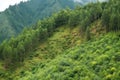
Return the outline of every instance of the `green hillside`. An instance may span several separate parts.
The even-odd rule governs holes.
[[[120,78],[120,70],[119,72],[120,66],[119,68],[120,62],[120,28],[119,24],[120,20],[119,0],[110,0],[109,2],[97,3],[91,3],[87,5],[81,7],[77,7],[73,10],[69,9],[69,8],[62,10],[55,14],[49,17],[42,20],[40,20],[29,28],[25,28],[17,37],[13,37],[8,40],[3,41],[3,42],[0,46],[0,80],[119,80]]]
[[[78,27],[73,28],[75,29],[70,29],[67,25],[65,26],[61,26],[61,27],[56,29],[53,35],[44,42],[39,45],[38,46],[32,53],[31,55],[24,60],[23,64],[19,65],[19,67],[13,72],[10,71],[6,74],[6,70],[5,73],[3,69],[3,72],[0,74],[2,75],[1,78],[10,79],[9,78],[15,79],[17,80],[17,77],[20,77],[16,75],[21,75],[22,77],[21,73],[23,72],[24,74],[24,71],[29,71],[29,70],[31,71],[35,66],[39,64],[43,64],[48,62],[54,59],[55,57],[56,59],[56,56],[63,54],[64,51],[75,46],[80,44],[81,42],[81,37],[78,35],[80,35],[79,32]],[[1,66],[1,71],[3,68]],[[10,74],[13,73],[12,75]],[[6,76],[6,78],[4,77]],[[77,36],[74,36],[75,35]]]
[[[12,37],[10,36],[15,36],[21,32],[24,28],[29,26],[30,28],[30,25],[35,24],[38,20],[48,17],[52,15],[52,13],[58,12],[60,10],[64,9],[68,7],[72,9],[74,8],[75,4],[72,0],[51,0],[53,1],[49,0],[30,0],[27,2],[21,2],[21,3],[17,5],[11,6],[3,12],[1,12],[0,17],[0,42],[4,40],[5,39]]]
[[[72,29],[70,28],[66,25],[67,26],[62,26],[56,29],[53,35],[44,42],[39,45],[32,53],[29,57],[28,56],[20,66],[16,69],[11,71],[10,69],[9,71],[3,70],[2,66],[1,69],[1,74],[0,72],[1,77],[0,78],[4,80],[10,80],[8,79],[17,80],[64,80],[95,80],[102,80],[100,79],[107,80],[118,80],[120,79],[119,74],[120,76],[119,68],[120,70],[119,64],[120,66],[120,48],[120,39],[119,35],[120,33],[115,33],[111,32],[106,34],[104,30],[101,33],[101,31],[93,33],[93,30],[91,29],[91,35],[94,35],[92,39],[91,40],[86,42],[84,38],[83,40],[79,32],[78,26]],[[92,28],[98,28],[102,27],[99,20],[90,25],[92,26]],[[98,27],[95,26],[98,25]]]
[[[111,33],[108,34],[103,36],[102,36],[99,38],[98,39],[87,42],[84,43],[79,46],[74,47],[67,50],[62,53],[63,54],[56,57],[57,58],[47,61],[41,62],[41,60],[37,60],[37,62],[31,62],[33,67],[29,70],[28,71],[24,71],[24,70],[19,73],[19,76],[15,77],[15,80],[119,80],[120,78],[120,70],[119,72],[120,66],[119,68],[120,62],[120,38],[118,35]],[[38,53],[42,54],[39,52],[38,52]],[[35,64],[36,63],[38,64]]]

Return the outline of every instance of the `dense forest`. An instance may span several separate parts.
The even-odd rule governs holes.
[[[17,5],[17,4],[13,6],[8,6],[10,7],[3,12],[1,12],[0,17],[0,27],[1,25],[0,30],[1,34],[0,35],[0,41],[1,43],[4,39],[9,38],[12,36],[16,36],[17,35],[26,27],[31,27],[29,26],[37,22],[38,20],[43,19],[50,16],[50,14],[51,16],[53,12],[54,13],[58,11],[67,8],[65,7],[70,7],[68,8],[72,9],[74,8],[76,3],[73,2],[73,0],[51,0],[53,1],[47,0],[32,0],[25,2],[21,2],[21,3]],[[7,31],[6,29],[7,27]]]
[[[3,66],[5,70],[10,70],[6,75],[4,71],[0,73],[0,77],[4,80],[4,76],[8,80],[51,80],[49,79],[56,80],[119,80],[120,78],[120,70],[119,72],[120,66],[119,68],[120,62],[120,49],[119,51],[120,45],[120,5],[119,7],[120,1],[118,0],[109,0],[108,2],[104,2],[90,3],[84,6],[78,6],[74,9],[67,8],[62,10],[57,13],[51,14],[53,15],[48,17],[41,20],[40,20],[35,24],[28,28],[25,28],[17,37],[13,37],[8,40],[5,40],[1,43],[0,48],[0,59],[3,63]],[[43,52],[46,53],[47,49],[49,53],[48,53],[44,56],[39,56],[45,58],[43,59],[48,59],[48,62],[44,62],[44,61],[36,65],[32,66],[31,70],[27,71],[23,71],[24,69],[19,73],[17,73],[21,76],[17,76],[14,74],[10,74],[11,70],[15,69],[19,66],[26,61],[26,59],[30,58],[34,56],[37,57]],[[62,36],[67,39],[63,42],[57,41],[57,43],[61,43],[61,46],[50,44],[46,48],[42,49],[37,46],[41,45],[46,42],[49,41],[49,38],[54,37],[52,36],[62,28],[60,27],[69,28],[71,33],[69,36],[70,37]],[[73,36],[78,36],[75,32],[72,32],[76,27],[81,41],[79,44],[74,45],[72,44],[76,41],[71,41],[71,39],[73,40]],[[40,54],[35,54],[35,52],[39,51],[39,49],[42,51],[38,53]],[[64,34],[62,33],[61,32],[58,36]],[[75,40],[80,39],[76,37]],[[61,38],[56,39],[60,41]],[[58,48],[62,46],[62,49]],[[56,51],[56,48],[53,47],[58,47]],[[52,45],[54,46],[49,46]],[[8,76],[11,75],[13,76]],[[64,32],[64,28],[63,31]]]

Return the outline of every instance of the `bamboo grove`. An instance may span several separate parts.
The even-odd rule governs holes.
[[[85,6],[81,7],[77,7],[73,10],[69,9],[68,8],[61,11],[57,13],[52,15],[51,17],[47,18],[44,19],[37,22],[36,24],[31,26],[31,28],[27,28],[23,30],[21,34],[20,34],[16,37],[12,37],[11,39],[7,40],[5,40],[1,43],[0,48],[0,59],[4,61],[5,63],[5,68],[7,68],[10,66],[14,66],[17,64],[15,63],[23,62],[25,58],[30,55],[32,51],[36,49],[37,44],[39,44],[43,42],[49,37],[53,34],[56,28],[61,26],[64,25],[69,25],[71,28],[75,26],[80,26],[80,33],[83,34],[89,31],[89,25],[95,21],[99,19],[101,20],[103,25],[106,29],[109,33],[109,31],[113,31],[115,32],[120,30],[120,10],[120,5],[119,7],[120,1],[118,0],[110,0],[109,2],[97,3],[91,3]]]

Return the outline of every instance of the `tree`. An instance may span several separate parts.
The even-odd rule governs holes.
[[[89,27],[88,27],[86,31],[86,39],[88,42],[91,38]]]
[[[109,26],[110,26],[110,30],[113,31],[118,31],[119,29],[119,25],[120,27],[119,22],[120,21],[119,17],[120,19],[119,15],[113,14],[111,14]]]
[[[18,55],[19,56],[18,61],[21,62],[24,60],[25,55],[25,51],[24,47],[23,42],[19,42],[17,47],[17,51]]]
[[[69,25],[72,26],[77,26],[80,22],[80,15],[78,10],[74,11],[72,11],[69,18]]]
[[[106,6],[103,12],[102,19],[103,26],[104,24],[106,26],[106,30],[109,31],[118,31],[119,30],[119,26],[120,22],[119,24],[120,20],[120,13],[119,15],[120,11],[119,9],[120,9],[119,3],[120,3],[118,0],[110,0]]]
[[[5,68],[8,68],[12,61],[13,56],[11,55],[13,55],[12,51],[12,47],[8,44],[9,45],[6,44],[3,50],[3,58],[5,62]]]
[[[68,14],[67,10],[63,10],[59,12],[55,17],[55,27],[58,27],[64,25],[68,23],[69,16],[69,12]]]

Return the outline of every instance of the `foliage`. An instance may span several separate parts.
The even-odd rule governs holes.
[[[86,39],[89,40],[90,40],[90,33],[89,28],[90,24],[97,20],[98,19],[100,19],[102,15],[102,9],[106,10],[107,8],[104,7],[105,5],[103,7],[103,3],[94,3],[96,4],[91,3],[83,7],[78,7],[74,10],[70,10],[70,9],[63,10],[56,14],[55,14],[52,16],[43,20],[37,22],[32,28],[26,29],[17,37],[15,39],[14,37],[7,41],[3,42],[0,46],[1,47],[0,51],[1,59],[5,61],[6,65],[10,64],[9,63],[22,62],[24,59],[28,54],[25,54],[30,52],[35,49],[33,48],[36,47],[38,43],[40,43],[44,41],[53,34],[54,30],[58,27],[69,24],[71,26],[81,25],[80,26],[80,31],[81,34],[85,33],[86,35]],[[107,3],[106,6],[113,3],[113,1],[109,1],[111,2]],[[114,26],[115,24],[113,20],[114,25],[111,24],[111,26]],[[120,21],[118,20],[116,19],[116,21]],[[118,26],[115,27],[118,28]],[[116,7],[117,9],[117,4]],[[13,8],[12,6],[11,9]],[[116,17],[115,13],[114,14]],[[94,14],[93,12],[94,10]]]
[[[120,1],[118,0],[110,0],[108,4],[106,5],[102,15],[102,19],[103,25],[107,25],[106,26],[107,31],[115,31],[115,32],[119,30],[120,30],[120,22],[119,24],[120,20],[120,5],[119,7]]]
[[[50,59],[52,60],[48,62],[44,62],[44,64],[45,66],[41,68],[41,63],[37,64],[38,65],[33,67],[35,67],[35,70],[26,71],[24,76],[15,77],[14,79],[17,80],[25,79],[28,80],[35,80],[33,79],[40,80],[51,80],[49,79],[56,80],[66,80],[64,79],[77,80],[81,79],[84,80],[95,80],[93,79],[99,80],[103,79],[106,80],[110,79],[115,80],[113,79],[118,80],[120,79],[119,74],[120,74],[119,72],[120,66],[119,68],[120,62],[119,64],[119,59],[118,60],[115,58],[119,58],[116,55],[118,55],[120,51],[119,49],[120,43],[120,39],[118,35],[111,33],[108,34],[100,37],[99,38],[92,41],[86,42],[80,45],[66,50],[63,54],[58,56],[54,59]],[[28,74],[26,74],[26,73],[30,73]]]
[[[3,40],[11,38],[13,36],[15,36],[22,32],[23,29],[27,27],[30,27],[30,25],[34,24],[39,20],[46,18],[50,16],[54,13],[58,12],[58,11],[67,8],[65,7],[70,7],[68,8],[73,9],[75,4],[72,0],[51,0],[53,1],[47,0],[30,0],[27,2],[21,2],[21,3],[17,5],[11,6],[3,12],[1,12],[0,17],[0,42],[4,41]]]
[[[92,3],[87,5],[83,7],[77,7],[76,9],[72,10],[68,9],[62,10],[58,13],[57,14],[53,14],[53,16],[47,18],[39,21],[35,24],[30,27],[32,28],[28,28],[24,29],[22,33],[16,37],[13,37],[9,40],[5,40],[0,46],[0,59],[5,63],[3,64],[5,69],[13,68],[13,69],[18,66],[19,66],[19,63],[23,63],[26,59],[34,57],[37,57],[41,59],[46,59],[45,63],[39,63],[35,69],[36,65],[33,67],[31,71],[21,71],[20,76],[16,76],[14,79],[19,80],[17,79],[28,80],[39,80],[37,79],[48,80],[52,79],[55,80],[64,80],[68,79],[72,80],[77,80],[81,79],[86,80],[94,80],[94,79],[98,80],[105,79],[105,80],[114,79],[119,80],[119,74],[120,74],[118,65],[120,60],[119,55],[119,50],[120,44],[119,46],[120,41],[119,36],[120,38],[119,29],[119,15],[118,18],[119,12],[119,7],[117,3],[117,0],[116,1],[110,0],[109,2],[105,3]],[[95,40],[90,38],[94,37],[91,34],[91,24],[98,20],[98,21],[102,21],[102,24],[105,25],[107,31],[113,31],[117,32],[113,34],[112,32]],[[69,31],[67,32],[71,35],[65,35],[61,37],[60,37],[63,33],[57,34],[59,35],[55,35],[53,34],[60,30],[56,30],[63,26],[65,30],[69,25],[70,33]],[[77,42],[77,38],[79,41],[79,37],[80,35],[83,39],[85,35],[87,42],[80,45],[81,46],[76,46],[80,44],[80,42]],[[42,43],[45,43],[51,36],[55,36],[59,38],[55,39],[49,42],[48,43],[46,47],[42,46]],[[112,11],[112,7],[108,8],[108,6],[113,6],[115,11],[116,12],[108,15],[107,14]],[[40,52],[36,53],[37,54],[33,53],[36,52],[39,44],[43,47],[40,47]],[[77,31],[81,31],[79,33],[73,32],[72,31],[77,25]],[[1,75],[5,77],[9,75],[9,73],[3,74],[5,73],[1,73]],[[11,79],[14,77],[10,76],[9,78]],[[34,62],[31,61],[31,62],[34,66]],[[96,26],[92,28],[94,28],[98,25],[93,25]],[[64,31],[63,29],[61,32]],[[98,30],[96,33],[99,32]],[[55,56],[60,55],[57,57]],[[37,62],[37,60],[34,61]],[[98,29],[93,29],[96,30]],[[74,45],[75,47],[73,48]],[[63,55],[61,54],[64,53]]]

